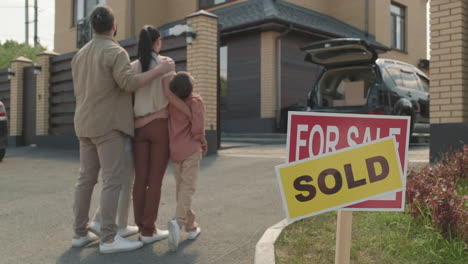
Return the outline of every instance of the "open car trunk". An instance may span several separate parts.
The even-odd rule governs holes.
[[[314,111],[332,112],[336,111],[348,113],[369,113],[368,101],[372,101],[376,96],[374,95],[379,91],[375,91],[376,75],[373,66],[351,66],[329,70],[324,72],[316,86],[313,89],[310,96],[309,107]]]
[[[307,53],[305,60],[316,64],[324,66],[328,69],[334,67],[342,67],[352,65],[374,63],[378,57],[377,50],[370,46],[364,40],[347,38],[349,39],[334,39],[317,42],[307,45],[301,49]]]

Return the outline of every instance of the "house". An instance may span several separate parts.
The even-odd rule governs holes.
[[[114,9],[118,25],[117,40],[124,40],[136,37],[140,28],[146,24],[152,24],[164,30],[185,22],[184,17],[198,10],[204,9],[218,16],[220,39],[220,74],[222,81],[220,111],[221,131],[231,133],[251,132],[264,133],[280,131],[285,122],[286,111],[305,104],[307,94],[320,71],[320,67],[304,62],[304,53],[299,49],[304,45],[312,42],[331,38],[348,37],[365,39],[376,48],[390,51],[380,56],[400,60],[427,68],[426,51],[426,10],[427,0],[355,0],[351,1],[333,0],[159,0],[56,0],[55,50],[60,53],[73,52],[81,45],[77,30],[96,4],[107,4]]]

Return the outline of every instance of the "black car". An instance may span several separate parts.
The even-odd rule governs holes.
[[[421,71],[415,67],[403,62],[387,59],[378,59],[377,49],[372,47],[365,41],[358,39],[335,39],[313,43],[301,49],[307,53],[305,60],[323,66],[323,70],[309,94],[307,105],[307,111],[322,112],[355,113],[362,114],[403,115],[411,117],[411,134],[418,133],[429,133],[429,78]]]
[[[8,133],[7,116],[6,109],[3,103],[0,100],[0,162],[2,161],[4,157],[6,152],[7,142]]]

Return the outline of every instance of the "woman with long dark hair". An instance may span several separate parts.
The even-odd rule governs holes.
[[[161,195],[161,186],[169,159],[169,142],[167,105],[171,103],[190,117],[190,110],[184,102],[168,90],[163,89],[163,82],[168,83],[172,78],[175,72],[171,72],[153,80],[149,85],[138,90],[135,94],[134,108],[135,122],[134,154],[135,166],[135,179],[133,193],[134,214],[136,223],[140,232],[140,240],[144,243],[151,243],[165,238],[169,235],[167,230],[160,230],[155,227]],[[147,25],[142,28],[140,32],[138,46],[138,60],[132,63],[133,69],[137,72],[145,72],[159,64],[163,57],[159,55],[162,44],[160,32],[151,26]]]

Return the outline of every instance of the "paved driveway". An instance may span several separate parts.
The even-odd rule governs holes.
[[[158,242],[133,252],[110,255],[99,255],[97,242],[84,249],[70,249],[70,241],[72,234],[72,200],[73,188],[78,170],[78,153],[74,151],[48,150],[33,148],[10,149],[7,158],[0,165],[0,241],[0,263],[48,263],[172,263],[176,264],[185,263],[253,263],[254,249],[256,243],[267,228],[282,219],[283,215],[273,166],[281,163],[282,159],[274,158],[230,157],[221,155],[208,157],[203,160],[200,186],[195,199],[195,208],[199,214],[202,233],[195,242],[182,242],[178,253],[170,253],[166,241]],[[175,209],[174,181],[170,168],[164,179],[162,202],[158,222],[159,227],[165,228]],[[93,211],[98,200],[99,189],[95,190]]]
[[[99,254],[97,242],[83,249],[70,249],[70,241],[72,234],[72,202],[73,190],[78,170],[78,153],[74,151],[22,148],[10,149],[4,162],[0,164],[0,263],[16,264],[33,263],[110,263],[169,263],[173,264],[194,263],[210,264],[214,263],[233,264],[253,263],[255,245],[265,230],[272,225],[284,218],[273,166],[280,164],[284,161],[284,144],[260,145],[249,143],[225,143],[219,155],[206,157],[202,163],[200,186],[195,199],[195,208],[199,214],[202,233],[195,242],[182,242],[177,253],[170,253],[166,241],[158,242],[133,252],[104,255]],[[165,229],[166,223],[172,216],[175,209],[174,180],[170,168],[165,177],[158,226]],[[412,147],[409,159],[427,160],[428,153],[427,146]],[[92,210],[96,208],[100,186],[95,191]]]

